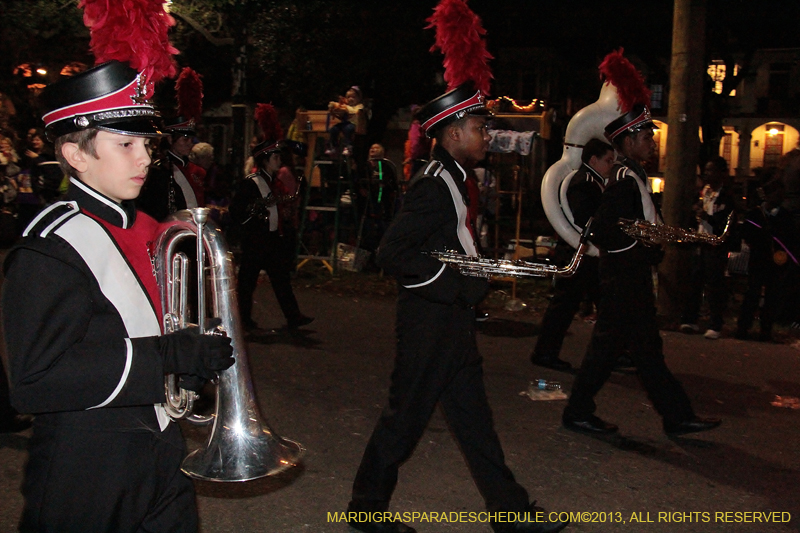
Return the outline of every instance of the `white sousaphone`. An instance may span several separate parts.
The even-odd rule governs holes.
[[[568,124],[565,136],[563,153],[560,160],[548,168],[542,181],[541,196],[544,210],[549,222],[560,236],[575,249],[579,246],[582,228],[576,225],[566,197],[569,182],[581,165],[581,156],[583,148],[590,139],[595,138],[608,142],[604,135],[604,127],[622,114],[618,100],[617,88],[607,80],[603,85],[598,100],[577,112]],[[592,256],[598,256],[600,251],[591,243],[586,253]]]

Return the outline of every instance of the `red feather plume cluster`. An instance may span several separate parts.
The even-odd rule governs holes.
[[[616,87],[618,95],[618,101],[622,112],[626,113],[632,109],[634,105],[639,104],[649,105],[651,92],[645,84],[644,78],[632,63],[623,56],[623,47],[618,50],[609,53],[600,64],[599,69],[602,80],[607,81]]]
[[[200,74],[188,67],[184,67],[179,75],[175,85],[178,108],[178,115],[189,119],[193,119],[198,122],[202,113],[203,85]]]
[[[254,114],[256,122],[260,125],[264,141],[275,142],[283,138],[283,132],[278,119],[277,109],[271,104],[258,103]]]
[[[466,81],[470,81],[485,95],[489,93],[492,76],[488,61],[494,57],[487,51],[484,36],[486,32],[479,17],[469,9],[465,0],[441,0],[435,9],[433,15],[426,20],[429,24],[425,29],[436,28],[435,44],[431,47],[431,51],[441,50],[444,56],[445,80],[448,84],[448,90],[454,89]]]
[[[167,33],[169,28],[175,25],[175,21],[164,9],[164,0],[81,0],[79,4],[84,10],[84,23],[90,30],[91,37],[90,46],[98,64],[112,60],[117,60],[127,63],[134,69],[145,74],[148,84],[157,82],[166,77],[174,77],[177,72],[177,66],[172,56],[179,52],[170,44]]]

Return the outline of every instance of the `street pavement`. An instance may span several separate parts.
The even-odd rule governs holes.
[[[577,521],[565,531],[596,532],[798,532],[800,517],[798,478],[800,471],[800,411],[770,405],[776,395],[800,397],[800,350],[786,344],[765,344],[724,338],[714,342],[697,335],[662,332],[667,363],[684,385],[698,414],[725,419],[718,430],[677,439],[668,438],[634,373],[614,373],[597,398],[599,416],[620,426],[620,435],[603,440],[568,431],[559,424],[565,400],[535,401],[521,395],[532,379],[557,380],[568,393],[574,375],[531,366],[528,358],[538,332],[538,317],[529,310],[517,313],[495,311],[489,321],[481,325],[479,344],[484,359],[487,391],[507,460],[517,478],[546,511],[571,512]],[[316,319],[294,336],[283,330],[253,338],[247,346],[254,387],[264,416],[278,435],[301,442],[307,450],[302,465],[272,478],[243,483],[196,483],[203,532],[327,533],[348,531],[347,526],[334,520],[346,509],[353,478],[368,437],[386,399],[394,352],[394,300],[389,296],[356,296],[351,293],[308,286],[298,279],[295,289],[303,311]],[[417,514],[411,524],[421,532],[491,532],[487,523],[471,522],[469,513],[483,511],[482,501],[440,412],[436,412],[412,458],[403,467],[390,511]],[[0,434],[0,531],[14,531],[23,503],[19,492],[30,431],[19,434]],[[267,281],[258,285],[255,318],[262,326],[280,328],[283,321]],[[591,332],[591,324],[576,319],[564,344],[563,358],[578,366]],[[183,426],[191,450],[204,444],[206,429]]]

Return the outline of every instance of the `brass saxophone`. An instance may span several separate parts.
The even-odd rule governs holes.
[[[718,236],[711,234],[686,230],[682,228],[663,224],[654,224],[644,220],[619,219],[618,224],[621,230],[627,235],[647,245],[660,245],[664,243],[702,243],[717,246],[725,242],[730,233],[734,212],[730,212],[723,233]]]

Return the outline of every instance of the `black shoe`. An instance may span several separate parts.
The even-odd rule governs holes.
[[[289,320],[288,321],[288,330],[296,330],[301,327],[311,323],[314,319],[313,317],[309,317],[302,314]]]
[[[32,415],[24,415],[18,414],[13,416],[9,419],[0,423],[0,433],[15,433],[23,431],[31,427],[33,419]]]
[[[618,426],[607,422],[594,415],[590,415],[583,419],[574,419],[564,416],[562,418],[562,424],[567,429],[593,435],[604,435],[614,433],[618,431]]]
[[[620,355],[617,359],[613,368],[613,370],[617,371],[626,372],[635,372],[636,368],[635,364],[629,355]]]
[[[557,357],[552,358],[550,357],[543,357],[532,354],[531,359],[532,364],[560,371],[566,371],[572,369],[572,364]]]
[[[519,521],[513,522],[492,522],[491,526],[495,533],[557,533],[566,527],[570,521],[559,521],[551,522],[548,518],[548,514],[543,508],[535,506],[535,501],[522,512],[518,514]],[[545,521],[536,521],[538,517],[543,517]]]
[[[401,522],[359,522],[353,521],[348,523],[351,529],[351,531],[365,533],[416,533],[415,529],[406,525]]]
[[[478,322],[484,322],[488,320],[489,318],[489,313],[480,309],[476,308],[475,311],[475,320]]]
[[[694,417],[686,421],[676,424],[672,424],[664,423],[664,431],[669,436],[678,436],[686,434],[711,430],[719,426],[722,421],[716,418],[703,418],[695,416]]]

